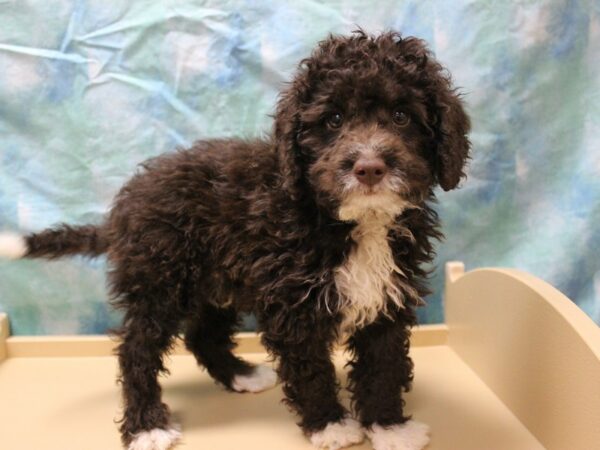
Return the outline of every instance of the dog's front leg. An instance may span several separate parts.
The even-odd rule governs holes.
[[[278,374],[282,382],[287,404],[301,416],[300,426],[316,447],[334,450],[361,442],[365,437],[358,422],[348,416],[346,409],[339,403],[337,395],[339,388],[334,365],[331,360],[331,349],[335,334],[332,320],[320,320],[313,314],[296,310],[278,312],[262,319],[263,341],[268,350],[279,359]]]
[[[373,323],[357,331],[349,341],[349,347],[354,355],[349,376],[354,405],[361,423],[371,440],[375,450],[420,450],[426,446],[429,441],[427,425],[415,421],[404,415],[403,408],[402,390],[408,391],[411,385],[413,364],[408,354],[410,332],[408,324],[413,322],[413,313],[405,309],[395,312],[393,317],[381,317]]]

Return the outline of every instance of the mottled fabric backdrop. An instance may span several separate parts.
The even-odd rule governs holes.
[[[440,245],[432,285],[435,291],[419,314],[422,322],[442,322],[443,263],[460,259],[469,267],[506,266],[527,270],[559,287],[595,320],[600,322],[600,2],[565,0],[503,2],[489,1],[283,1],[273,2],[245,1],[0,0],[0,229],[34,231],[62,221],[78,224],[100,222],[117,190],[143,160],[200,138],[261,135],[269,130],[277,94],[298,63],[326,33],[346,33],[359,26],[370,32],[392,29],[425,39],[462,89],[473,121],[473,158],[462,190],[439,194],[439,209],[445,225],[446,242]],[[14,334],[101,333],[119,322],[119,315],[107,307],[105,288],[105,259],[72,258],[54,262],[40,261],[0,262],[0,311],[8,312]]]

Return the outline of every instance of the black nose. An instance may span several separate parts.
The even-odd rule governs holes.
[[[353,173],[359,182],[368,186],[373,186],[379,183],[384,177],[387,172],[387,168],[384,161],[378,158],[369,159],[361,158],[353,165]]]

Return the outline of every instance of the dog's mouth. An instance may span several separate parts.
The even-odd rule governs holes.
[[[388,190],[379,192],[367,193],[367,194],[355,192],[348,194],[342,201],[338,209],[338,218],[343,221],[353,221],[360,222],[369,221],[375,219],[380,222],[389,222],[393,220],[411,205],[398,194]]]
[[[393,177],[387,176],[380,182],[373,185],[366,185],[358,182],[352,177],[344,177],[343,185],[344,187],[338,211],[338,218],[343,221],[356,221],[360,222],[375,217],[386,218],[392,220],[403,212],[410,204],[402,194],[402,184],[399,180],[395,181]]]
[[[379,186],[380,185],[372,186],[365,186],[361,185],[354,189],[354,191],[358,194],[369,196],[381,194],[385,189]]]

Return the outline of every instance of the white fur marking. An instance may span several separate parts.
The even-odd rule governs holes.
[[[371,440],[374,450],[422,450],[429,442],[429,427],[425,424],[411,420],[403,424],[387,427],[383,427],[379,425],[373,425],[371,430],[367,430],[367,434]]]
[[[27,245],[24,237],[18,234],[8,232],[0,233],[0,257],[11,259],[18,259],[23,257],[27,252]]]
[[[238,392],[250,392],[257,393],[274,387],[277,383],[277,376],[274,370],[270,367],[263,365],[258,365],[252,374],[248,375],[236,375],[232,382],[232,389]]]
[[[158,428],[148,431],[137,433],[132,441],[128,446],[128,450],[167,450],[173,447],[177,441],[181,438],[181,433],[177,427],[173,427],[166,430]]]
[[[358,328],[374,321],[381,312],[386,313],[386,302],[388,298],[398,306],[403,307],[405,293],[398,288],[399,278],[403,273],[395,263],[387,238],[388,231],[394,220],[409,205],[393,192],[386,191],[370,195],[353,193],[348,196],[339,209],[339,219],[344,220],[352,220],[358,223],[350,235],[356,244],[346,261],[335,272],[335,283],[341,300],[343,319],[339,333],[343,337]],[[405,290],[410,292],[412,288],[404,285]]]
[[[326,448],[330,450],[335,450],[352,445],[361,443],[364,439],[364,433],[359,423],[355,420],[351,418],[346,418],[339,422],[329,423],[323,430],[314,433],[310,436],[310,440],[313,445],[318,448]]]

